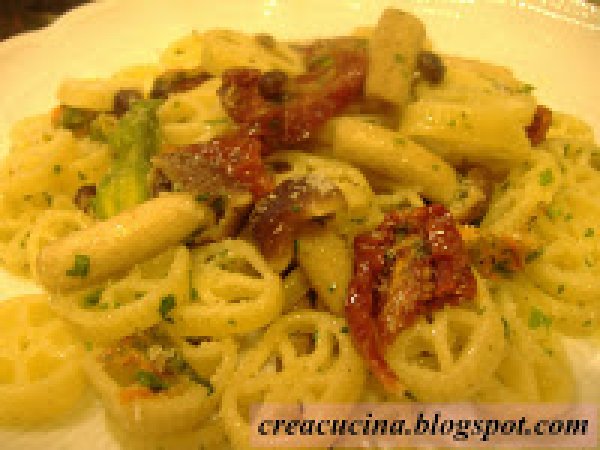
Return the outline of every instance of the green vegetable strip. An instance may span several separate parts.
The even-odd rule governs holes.
[[[150,158],[156,153],[158,144],[158,121],[156,113],[159,102],[155,100],[142,100],[133,104],[131,108],[121,119],[115,128],[108,136],[108,142],[114,153],[114,159],[110,172],[99,182],[95,204],[95,214],[100,219],[106,219],[113,216],[146,200],[149,196],[147,182],[147,176],[150,169]]]

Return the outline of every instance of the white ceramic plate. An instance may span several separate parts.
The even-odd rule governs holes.
[[[539,99],[553,108],[578,115],[594,127],[596,136],[600,136],[600,90],[597,83],[600,70],[600,12],[597,6],[578,0],[419,0],[403,1],[349,0],[195,0],[107,0],[76,9],[46,29],[14,38],[0,44],[0,155],[8,150],[7,130],[17,119],[47,110],[55,104],[55,94],[59,81],[67,77],[105,76],[127,65],[156,61],[159,52],[171,41],[196,29],[229,28],[252,32],[265,31],[280,37],[295,39],[344,34],[360,25],[374,24],[385,6],[392,5],[414,12],[426,22],[428,34],[435,47],[442,52],[479,58],[511,67],[519,78],[534,85]],[[36,431],[0,431],[0,446],[3,450],[100,449],[119,448],[106,428],[101,408],[92,405],[61,427]],[[600,378],[600,352],[592,346],[573,340],[567,340],[575,366],[582,400],[600,400],[600,389],[594,382]],[[37,289],[31,283],[0,273],[0,298]]]

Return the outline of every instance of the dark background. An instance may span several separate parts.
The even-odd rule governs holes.
[[[72,8],[81,4],[89,2],[91,0],[0,0],[0,40],[21,32],[46,26],[63,13]],[[600,4],[600,0],[588,0],[592,2]]]
[[[80,0],[0,0],[0,40],[4,39],[15,34],[28,30],[46,26],[62,13],[74,7],[87,2]]]

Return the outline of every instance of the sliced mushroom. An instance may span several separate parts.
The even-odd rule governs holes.
[[[293,256],[293,244],[295,235],[301,227],[312,219],[326,217],[334,214],[345,206],[345,200],[339,188],[326,178],[321,175],[314,173],[302,178],[285,180],[275,188],[274,192],[258,202],[250,218],[250,230],[262,253],[275,270],[283,270],[289,263]]]

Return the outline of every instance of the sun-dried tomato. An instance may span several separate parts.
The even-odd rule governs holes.
[[[525,127],[527,134],[532,146],[536,146],[544,141],[552,121],[552,111],[547,107],[539,104],[536,108],[532,122],[529,126]]]
[[[238,68],[226,70],[222,76],[222,86],[219,92],[222,104],[230,117],[240,125],[241,131],[261,139],[264,144],[263,152],[267,153],[281,147],[292,146],[310,139],[316,130],[332,117],[340,113],[350,104],[362,95],[367,66],[367,58],[365,48],[361,41],[345,39],[318,42],[305,51],[307,59],[308,71],[288,81],[285,86],[285,92],[279,93],[277,101],[271,101],[260,94],[262,75],[258,69]]]
[[[456,305],[465,300],[473,299],[476,294],[476,282],[469,263],[469,258],[455,221],[443,205],[432,205],[405,211],[393,211],[387,214],[382,224],[373,231],[356,237],[354,243],[355,256],[353,277],[351,281],[345,311],[351,333],[358,350],[367,361],[374,373],[386,388],[396,390],[398,382],[397,375],[390,369],[384,357],[385,347],[390,344],[400,331],[412,325],[419,316],[428,315],[446,305]]]

